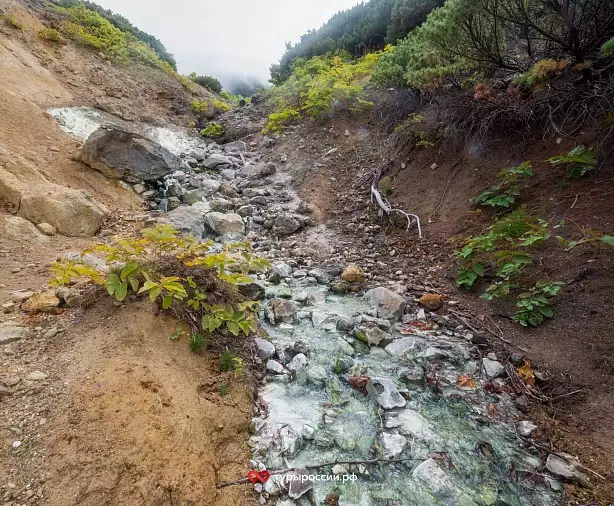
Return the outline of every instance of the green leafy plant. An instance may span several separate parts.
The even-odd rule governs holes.
[[[567,168],[567,179],[579,179],[596,168],[597,164],[597,160],[593,149],[582,146],[577,146],[566,155],[555,156],[549,159],[549,161],[552,165],[559,166],[563,166]]]
[[[220,396],[224,397],[229,394],[230,388],[230,384],[228,381],[224,381],[226,382],[221,383],[218,389]]]
[[[248,273],[262,271],[269,266],[267,259],[253,256],[249,243],[229,243],[220,251],[213,251],[213,242],[200,243],[191,236],[181,237],[175,229],[167,225],[158,225],[143,230],[139,238],[115,237],[110,244],[98,244],[84,251],[83,255],[102,255],[107,267],[92,266],[83,260],[63,260],[54,263],[52,267],[55,277],[51,284],[62,285],[81,280],[105,287],[107,292],[119,301],[124,301],[130,296],[135,298],[146,294],[151,301],[157,301],[163,310],[169,310],[178,305],[176,312],[189,314],[186,319],[190,325],[195,326],[191,342],[192,347],[198,344],[200,331],[208,335],[221,329],[233,336],[247,335],[256,329],[255,311],[258,307],[253,301],[215,302],[217,295],[214,280],[228,287],[251,281]],[[170,266],[175,269],[168,273]]]
[[[219,363],[220,371],[225,372],[234,372],[235,376],[237,377],[243,374],[245,370],[245,364],[244,360],[237,356],[232,352],[228,350],[225,350],[221,352]]]
[[[459,270],[456,276],[456,283],[458,287],[468,289],[472,287],[477,280],[479,278],[484,276],[484,268],[483,264],[479,263],[475,263],[467,267],[460,269]]]
[[[498,184],[483,192],[471,200],[474,205],[493,207],[509,208],[514,204],[521,193],[521,186],[518,184],[521,178],[532,177],[533,173],[529,162],[525,162],[519,166],[506,169],[497,174]]]
[[[546,318],[553,318],[553,312],[550,306],[551,299],[558,293],[565,284],[561,282],[538,281],[533,288],[526,292],[519,295],[517,301],[516,305],[518,309],[513,319],[524,326],[537,326],[543,323]]]
[[[582,230],[583,236],[582,238],[574,240],[568,240],[561,236],[556,236],[556,238],[563,247],[564,246],[567,252],[580,245],[588,244],[592,245],[603,244],[610,246],[614,246],[614,236],[606,235],[597,230]]]
[[[226,112],[230,110],[231,106],[226,102],[217,100],[213,100],[212,103],[217,113],[218,112]]]
[[[484,290],[481,296],[488,300],[508,297],[512,291],[520,287],[517,280],[525,268],[533,264],[533,256],[525,250],[542,243],[549,239],[550,235],[548,223],[540,219],[528,215],[522,211],[515,211],[497,219],[483,234],[468,238],[457,252],[459,266],[456,277],[456,283],[460,288],[471,289],[480,278],[488,278],[490,282]]]
[[[220,123],[212,122],[207,124],[205,128],[200,131],[200,133],[203,137],[214,138],[219,138],[223,136],[225,132],[224,127]]]
[[[38,36],[42,39],[58,44],[62,43],[64,39],[63,38],[60,31],[54,28],[45,28],[38,31]]]

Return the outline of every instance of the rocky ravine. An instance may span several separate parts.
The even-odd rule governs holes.
[[[376,275],[368,271],[378,263],[350,245],[339,245],[337,236],[313,218],[316,210],[298,198],[288,173],[266,159],[267,150],[275,144],[275,138],[253,138],[224,145],[204,144],[175,131],[173,135],[154,135],[144,126],[136,133],[105,134],[102,129],[88,139],[81,153],[84,161],[107,176],[121,179],[143,197],[148,213],[141,218],[147,222],[166,222],[201,239],[212,238],[221,243],[246,237],[275,263],[271,273],[248,288],[265,301],[262,317],[271,340],[258,340],[259,359],[266,368],[252,424],[253,461],[244,464],[259,469],[294,468],[298,474],[308,473],[303,468],[338,461],[356,462],[323,467],[321,473],[339,475],[355,473],[357,482],[311,482],[290,486],[278,477],[254,486],[259,502],[281,505],[323,503],[352,505],[407,504],[515,504],[561,504],[563,478],[584,483],[589,479],[570,456],[550,454],[544,465],[529,443],[533,425],[520,417],[518,407],[527,401],[509,386],[504,365],[493,352],[484,356],[471,331],[452,317],[431,313],[442,305],[441,297],[430,293],[421,299],[422,307],[406,296],[408,274],[398,271]],[[5,311],[43,309],[78,304],[78,293],[15,294]],[[22,381],[4,380],[4,396],[31,394],[46,373],[36,371]],[[98,125],[90,112],[63,110],[63,116],[82,115],[90,124],[84,131],[70,127],[78,122],[63,122],[67,132],[84,141]],[[24,338],[28,330],[14,321],[0,328],[0,340],[9,347]],[[111,133],[125,128],[121,121],[106,117]],[[378,234],[379,226],[360,224],[367,233]],[[360,258],[359,265],[347,265],[342,256]],[[394,460],[399,462],[367,464],[372,459]],[[514,365],[523,365],[522,356],[517,356]]]

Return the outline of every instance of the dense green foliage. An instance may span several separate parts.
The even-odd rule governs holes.
[[[380,83],[390,85],[407,85],[421,87],[437,84],[444,78],[470,71],[490,69],[503,73],[519,74],[534,69],[526,78],[538,81],[552,71],[562,71],[570,62],[578,72],[587,73],[587,60],[598,57],[608,51],[608,42],[614,29],[614,4],[608,0],[572,0],[565,2],[546,0],[447,0],[444,6],[431,12],[426,22],[400,42],[395,52],[382,59],[374,77]],[[537,60],[549,60],[541,65]],[[560,62],[570,60],[565,66]]]
[[[221,93],[222,89],[222,85],[219,80],[211,76],[200,76],[195,73],[191,73],[189,77],[192,81],[199,85],[209,89],[216,93]]]
[[[271,82],[278,85],[290,76],[293,62],[300,58],[310,58],[340,51],[346,51],[355,56],[361,56],[368,52],[383,49],[387,43],[394,43],[424,21],[432,9],[443,4],[443,0],[371,0],[347,10],[339,12],[318,30],[311,30],[302,36],[300,42],[294,45],[288,44],[286,50],[279,63],[271,66]]]
[[[301,112],[313,119],[325,117],[333,113],[343,111],[357,112],[372,105],[362,95],[365,84],[369,81],[371,73],[378,60],[388,49],[368,54],[356,60],[346,53],[335,55],[317,56],[308,60],[300,58],[293,63],[291,76],[283,84],[273,87],[269,92],[269,97],[275,108],[275,112],[270,117],[266,130],[279,133],[286,124],[300,117]]]
[[[142,31],[133,25],[129,20],[124,17],[87,0],[54,0],[56,4],[62,7],[74,7],[82,5],[95,12],[108,21],[123,32],[132,34],[138,40],[148,45],[158,56],[163,61],[167,62],[173,70],[177,70],[176,62],[172,54],[169,53],[161,41],[155,37]]]

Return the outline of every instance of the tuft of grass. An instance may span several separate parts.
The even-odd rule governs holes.
[[[0,20],[2,20],[8,25],[15,29],[22,30],[24,29],[24,25],[17,20],[17,19],[12,16],[7,14],[2,14],[4,15],[0,15]]]
[[[220,396],[224,397],[224,396],[228,395],[228,394],[230,390],[230,384],[228,381],[221,383],[218,390],[220,395]]]
[[[219,363],[220,371],[225,372],[230,372],[235,370],[235,358],[237,358],[230,350],[226,350],[221,353]]]
[[[196,353],[200,351],[203,347],[205,344],[206,340],[204,334],[200,332],[192,334],[192,335],[190,339],[190,347],[192,351]]]

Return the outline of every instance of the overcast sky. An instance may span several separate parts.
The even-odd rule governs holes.
[[[194,72],[213,75],[226,84],[231,76],[254,76],[266,82],[269,76],[268,69],[270,64],[278,61],[284,51],[286,41],[296,42],[306,30],[318,28],[336,12],[361,3],[357,0],[93,0],[100,5],[126,17],[136,26],[160,39],[175,57],[182,75]]]

